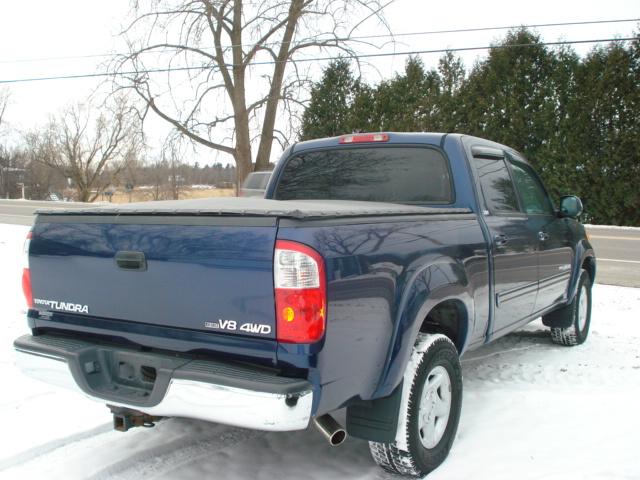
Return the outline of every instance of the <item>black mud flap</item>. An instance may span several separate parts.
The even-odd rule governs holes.
[[[402,394],[402,381],[390,396],[370,401],[362,401],[354,404],[347,407],[346,425],[348,434],[355,437],[371,441],[380,442],[391,442],[395,440],[398,422],[398,418]]]

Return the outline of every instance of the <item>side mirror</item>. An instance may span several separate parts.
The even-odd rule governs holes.
[[[565,217],[576,218],[582,214],[583,210],[583,206],[580,198],[576,196],[569,195],[567,196],[563,196],[560,201],[560,208],[559,212],[561,217]]]

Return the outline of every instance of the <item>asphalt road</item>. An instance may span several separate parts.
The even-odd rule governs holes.
[[[587,228],[597,256],[597,271],[596,282],[600,283],[623,286],[640,287],[640,230],[628,230],[603,227]],[[49,202],[6,200],[0,200],[0,223],[31,225],[33,221],[33,213],[38,209],[61,209],[82,208],[92,204],[64,202]]]
[[[640,287],[640,229],[634,230],[629,230],[601,227],[594,228],[586,227],[597,258],[597,265],[596,282],[605,284],[635,287]]]
[[[35,211],[41,209],[62,209],[85,208],[97,205],[94,204],[67,202],[35,201],[7,200],[0,200],[0,223],[4,223],[24,225],[32,225]]]

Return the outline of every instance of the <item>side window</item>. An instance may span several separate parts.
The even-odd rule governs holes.
[[[521,199],[524,209],[527,214],[540,215],[549,215],[553,214],[553,207],[539,179],[529,165],[510,158],[510,162],[512,169],[515,184]]]
[[[473,160],[475,168],[477,172],[485,202],[487,207],[491,213],[500,214],[520,212],[514,187],[506,165],[504,159],[500,158],[482,158],[474,157]]]

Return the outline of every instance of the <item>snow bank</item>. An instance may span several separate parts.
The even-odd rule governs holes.
[[[544,327],[538,322],[463,357],[464,389],[463,412],[457,438],[449,459],[428,479],[591,479],[640,478],[640,463],[637,458],[640,417],[637,405],[640,394],[640,290],[596,284],[592,331],[587,344],[577,348],[553,346]],[[377,469],[370,458],[366,441],[350,438],[340,447],[332,449],[314,429],[289,433],[265,433],[182,419],[167,419],[152,429],[136,429],[124,434],[110,430],[111,417],[106,407],[74,394],[22,377],[12,365],[12,340],[28,330],[20,313],[23,303],[20,288],[20,251],[27,227],[0,225],[0,306],[3,317],[0,340],[0,377],[4,381],[0,410],[0,479],[135,479],[144,478],[167,479],[276,479],[393,479]]]

